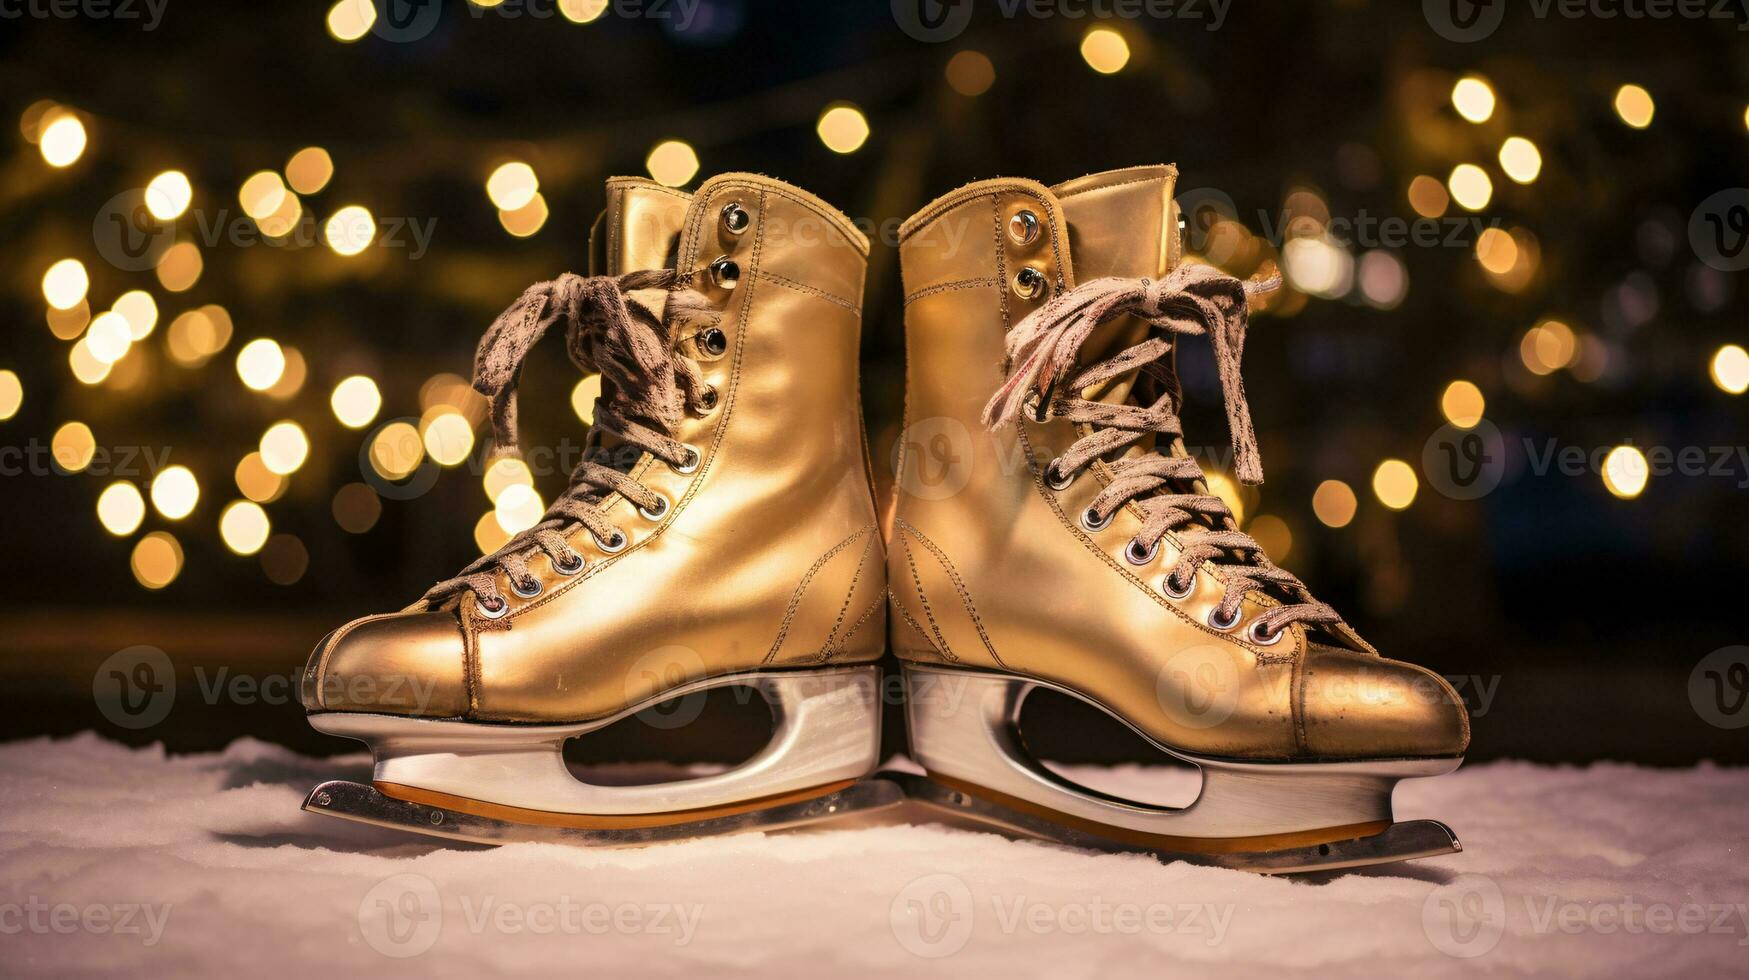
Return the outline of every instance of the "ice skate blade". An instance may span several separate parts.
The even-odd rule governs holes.
[[[601,848],[625,848],[751,832],[793,829],[826,820],[836,823],[851,815],[872,813],[899,805],[904,799],[900,786],[883,778],[822,787],[816,791],[685,812],[637,815],[605,815],[602,826],[582,826],[589,820],[582,814],[546,814],[548,822],[526,822],[445,806],[438,806],[386,796],[370,785],[339,780],[319,784],[304,802],[302,809],[365,824],[477,844],[496,845],[527,842],[556,843]]]
[[[1342,828],[1327,828],[1310,834],[1336,837],[1319,843],[1304,843],[1302,834],[1202,840],[1162,837],[1151,844],[1121,829],[1081,822],[1063,823],[1035,811],[1024,803],[980,788],[958,788],[915,774],[881,773],[904,786],[907,801],[949,821],[1022,839],[1042,840],[1076,848],[1112,853],[1144,853],[1166,862],[1174,861],[1267,874],[1291,874],[1340,870],[1455,854],[1463,847],[1449,827],[1434,820],[1405,821],[1350,835]]]

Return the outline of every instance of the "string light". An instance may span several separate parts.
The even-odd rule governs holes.
[[[107,487],[99,496],[96,507],[99,521],[107,532],[118,537],[124,537],[131,534],[141,526],[146,514],[146,503],[139,490],[130,482],[118,481]]]
[[[1536,181],[1542,168],[1543,163],[1540,151],[1533,141],[1523,137],[1513,135],[1504,142],[1499,152],[1499,158],[1502,168],[1509,178],[1520,184],[1528,185]]]
[[[151,483],[150,494],[153,505],[161,515],[170,520],[179,520],[188,516],[196,508],[200,494],[199,483],[192,471],[185,466],[177,465],[163,470]]]
[[[357,255],[370,246],[376,235],[377,227],[371,212],[365,207],[358,205],[350,205],[341,208],[330,217],[324,228],[324,236],[331,249],[339,255],[348,257]]]
[[[227,547],[238,555],[248,556],[258,553],[266,543],[271,531],[271,522],[265,510],[253,501],[243,500],[229,503],[221,514],[219,526],[221,538]]]
[[[1655,114],[1655,103],[1649,92],[1644,88],[1635,84],[1625,84],[1618,89],[1614,98],[1614,108],[1621,121],[1633,129],[1644,129],[1649,127]]]
[[[494,205],[504,211],[516,211],[531,202],[539,188],[539,180],[532,167],[524,161],[511,161],[497,167],[488,178],[486,184],[487,195]]]
[[[370,31],[375,22],[377,15],[374,0],[339,0],[330,9],[326,18],[326,25],[329,32],[337,40],[348,43],[357,41]]]
[[[285,353],[278,343],[268,338],[258,338],[247,343],[238,353],[236,364],[239,377],[248,388],[257,391],[265,391],[278,382],[286,367]]]
[[[78,160],[85,150],[87,143],[87,132],[79,118],[71,113],[63,113],[49,123],[42,131],[39,143],[39,149],[44,160],[52,167],[65,168]]]
[[[1487,207],[1493,192],[1492,182],[1487,173],[1481,167],[1468,163],[1463,163],[1454,168],[1448,181],[1451,197],[1461,206],[1471,211],[1480,211]]]
[[[309,454],[309,441],[302,427],[293,421],[288,420],[275,423],[263,435],[259,444],[259,452],[264,466],[272,473],[287,476],[301,468]]]
[[[18,375],[10,369],[0,369],[0,422],[14,418],[22,403],[23,397],[23,387]]]
[[[382,397],[378,386],[370,377],[355,375],[338,382],[332,393],[330,403],[333,412],[341,424],[351,429],[361,429],[375,419],[382,405]]]
[[[1460,115],[1469,122],[1479,124],[1485,122],[1493,116],[1497,102],[1495,92],[1487,80],[1480,76],[1472,75],[1463,77],[1455,84],[1451,94],[1452,105]]]
[[[89,287],[89,279],[85,266],[78,259],[68,258],[56,262],[47,269],[42,280],[42,290],[45,299],[52,308],[59,310],[71,309],[85,300]]]
[[[1441,396],[1441,410],[1446,419],[1457,428],[1468,429],[1475,427],[1483,417],[1486,401],[1480,389],[1472,382],[1462,379],[1451,381]]]
[[[1719,348],[1711,360],[1710,373],[1715,385],[1723,391],[1738,396],[1749,390],[1749,350],[1734,344],[1727,344]],[[4,405],[0,402],[0,417],[4,417]]]
[[[1341,529],[1353,521],[1358,508],[1358,500],[1353,490],[1344,482],[1337,480],[1325,480],[1314,491],[1312,502],[1314,513],[1320,522],[1333,529]]]
[[[1630,445],[1615,447],[1606,457],[1603,466],[1602,478],[1607,490],[1616,497],[1623,499],[1634,499],[1643,492],[1649,480],[1650,473],[1647,459],[1639,449]]]
[[[1406,462],[1396,459],[1387,459],[1379,464],[1373,475],[1372,486],[1376,497],[1388,508],[1400,511],[1409,507],[1417,495],[1419,483],[1415,470]]]
[[[147,209],[152,216],[163,221],[173,220],[184,214],[192,201],[193,190],[188,177],[179,170],[168,170],[157,175],[146,185],[144,197]]]
[[[145,536],[135,546],[130,561],[131,568],[136,579],[143,587],[153,590],[162,589],[173,583],[182,570],[184,558],[182,548],[174,536],[165,531],[156,531]]]
[[[1113,74],[1122,70],[1131,59],[1131,51],[1125,38],[1115,30],[1107,27],[1095,27],[1086,32],[1080,46],[1081,55],[1089,66],[1101,74]]]
[[[822,114],[817,125],[817,133],[822,142],[831,150],[840,154],[850,154],[861,148],[870,135],[870,128],[866,118],[859,108],[850,103],[841,103],[828,107]]]
[[[666,186],[679,187],[690,181],[700,168],[700,162],[691,145],[679,140],[669,140],[660,143],[652,149],[646,161],[647,168],[653,179]]]

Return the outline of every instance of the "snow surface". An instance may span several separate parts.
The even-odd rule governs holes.
[[[1039,976],[1402,977],[1491,975],[1680,977],[1749,976],[1749,770],[1707,767],[1670,772],[1607,764],[1581,769],[1498,762],[1399,787],[1398,818],[1439,817],[1456,828],[1467,850],[1450,858],[1316,878],[1283,879],[1076,851],[921,824],[744,836],[612,852],[537,844],[488,849],[420,839],[300,812],[306,789],[325,778],[368,779],[364,756],[318,761],[247,739],[218,754],[167,757],[159,748],[131,749],[90,736],[0,744],[0,974],[82,975],[144,971],[159,976],[421,977],[559,973],[593,976]],[[1067,772],[1141,799],[1185,792],[1182,773],[1132,768]]]

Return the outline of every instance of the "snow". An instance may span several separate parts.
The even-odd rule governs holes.
[[[7,975],[85,975],[125,970],[177,976],[474,976],[494,973],[665,976],[945,975],[1074,978],[1169,975],[1174,977],[1749,976],[1749,770],[1710,767],[1664,771],[1609,764],[1569,769],[1496,762],[1398,788],[1398,818],[1434,817],[1452,824],[1466,844],[1463,855],[1352,873],[1289,880],[1071,850],[922,824],[732,837],[613,852],[531,844],[488,849],[417,838],[300,812],[306,789],[325,778],[368,778],[364,756],[318,761],[246,739],[215,755],[168,756],[158,748],[131,749],[91,736],[0,744],[0,960]],[[1066,773],[1139,798],[1183,793],[1182,774],[1136,767]]]

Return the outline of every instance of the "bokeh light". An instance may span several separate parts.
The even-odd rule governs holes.
[[[1291,530],[1285,521],[1273,515],[1259,513],[1245,529],[1263,548],[1266,554],[1277,563],[1287,560],[1292,551],[1293,537]]]
[[[302,579],[308,568],[310,557],[308,550],[300,539],[294,535],[281,533],[270,537],[260,554],[260,563],[266,577],[275,584],[283,586],[293,585]]]
[[[170,292],[183,292],[193,287],[198,281],[204,269],[204,262],[198,247],[192,242],[173,243],[160,257],[155,271],[161,285]]]
[[[159,312],[156,302],[150,294],[143,290],[132,290],[118,297],[112,308],[113,312],[121,316],[128,326],[131,341],[142,341],[151,334],[158,320]]]
[[[840,103],[829,107],[823,112],[817,124],[817,133],[822,142],[832,151],[842,154],[853,153],[864,145],[870,134],[870,126],[863,112],[857,106],[847,103]]]
[[[1130,47],[1121,33],[1108,27],[1095,27],[1086,32],[1080,46],[1081,55],[1088,65],[1100,74],[1113,74],[1122,70],[1128,63],[1131,57]]]
[[[1448,384],[1441,397],[1441,412],[1452,425],[1465,429],[1472,428],[1479,423],[1484,414],[1486,402],[1481,390],[1473,382],[1463,379],[1457,379]]]
[[[344,485],[336,492],[331,504],[331,512],[337,524],[345,531],[352,534],[364,534],[373,528],[380,518],[382,511],[381,501],[377,493],[366,484],[354,482]]]
[[[1528,185],[1536,181],[1542,170],[1543,162],[1540,151],[1534,142],[1524,137],[1514,136],[1509,138],[1503,143],[1499,152],[1499,160],[1504,172],[1515,182]]]
[[[44,160],[53,167],[62,168],[69,166],[78,160],[87,147],[87,132],[81,120],[71,113],[61,113],[43,129],[39,142],[39,149]]]
[[[608,8],[611,0],[559,0],[558,6],[561,13],[566,19],[575,24],[587,24],[599,19]]]
[[[497,208],[506,211],[515,211],[525,206],[532,200],[539,189],[539,180],[532,167],[524,161],[511,161],[501,165],[493,171],[486,181],[487,196]]]
[[[246,556],[255,554],[264,546],[271,532],[271,523],[265,510],[257,503],[247,500],[231,502],[222,512],[219,525],[220,535],[225,545],[236,554]]]
[[[68,355],[69,365],[76,380],[87,385],[96,385],[106,379],[110,373],[112,365],[108,362],[100,360],[91,352],[88,338],[82,338],[69,349]]]
[[[1749,352],[1739,345],[1727,344],[1718,349],[1710,362],[1710,373],[1713,381],[1718,388],[1733,395],[1740,395],[1749,390]],[[0,414],[4,406],[0,405]]]
[[[118,481],[107,487],[98,498],[97,505],[98,518],[105,530],[118,537],[130,535],[140,527],[146,515],[146,504],[144,498],[136,486],[128,481]]]
[[[1488,81],[1480,76],[1464,76],[1454,85],[1451,95],[1451,103],[1461,117],[1470,122],[1480,124],[1492,117],[1496,107],[1496,95]]]
[[[286,180],[292,190],[300,194],[309,195],[317,193],[325,187],[333,176],[333,162],[328,152],[320,146],[311,146],[300,150],[288,160],[285,170]]]
[[[234,472],[234,479],[239,491],[248,499],[260,503],[269,503],[281,496],[288,485],[285,477],[270,470],[266,465],[259,451],[251,451],[240,460]]]
[[[193,190],[188,177],[179,170],[168,170],[157,175],[146,185],[144,197],[147,209],[154,218],[166,221],[173,220],[184,214],[192,202]]]
[[[1420,215],[1427,218],[1438,218],[1443,216],[1449,208],[1450,196],[1443,183],[1436,178],[1428,175],[1419,175],[1412,180],[1408,189],[1408,198],[1413,209]]]
[[[495,511],[487,511],[477,522],[474,531],[474,540],[481,553],[488,554],[496,551],[509,541],[511,535],[505,531],[499,522]]]
[[[132,330],[126,318],[119,313],[112,311],[107,311],[94,318],[86,334],[85,343],[91,355],[103,364],[112,365],[125,356],[132,343]]]
[[[131,556],[130,565],[136,580],[147,589],[156,590],[164,588],[173,583],[182,570],[184,557],[182,549],[176,538],[167,532],[157,531],[146,535],[136,545]]]
[[[1396,308],[1407,296],[1409,283],[1407,271],[1402,262],[1392,253],[1380,249],[1365,253],[1358,266],[1358,282],[1362,296],[1367,303],[1378,309],[1387,310]]]
[[[982,95],[992,87],[996,76],[993,64],[987,56],[975,50],[964,50],[955,54],[946,65],[945,72],[948,83],[959,94],[970,97]]]
[[[1520,357],[1526,369],[1537,375],[1547,375],[1571,365],[1578,351],[1578,341],[1572,328],[1560,320],[1548,319],[1539,323],[1526,332],[1520,342]]]
[[[0,421],[8,420],[14,417],[21,407],[24,393],[20,377],[11,369],[0,369]]]
[[[404,479],[416,471],[424,457],[424,449],[421,434],[415,426],[405,421],[397,421],[382,427],[371,442],[368,457],[373,469],[384,478],[392,481]]]
[[[153,505],[161,515],[170,520],[180,520],[192,513],[198,503],[200,495],[199,483],[193,472],[187,466],[175,465],[165,469],[154,478],[150,486],[150,496]]]
[[[592,374],[583,378],[574,386],[571,396],[571,404],[576,415],[586,425],[592,425],[595,404],[601,393],[601,375]]]
[[[1635,129],[1644,129],[1650,126],[1655,114],[1655,103],[1649,92],[1644,88],[1635,84],[1625,84],[1617,90],[1613,104],[1618,117],[1628,126]]]
[[[1615,447],[1605,458],[1602,475],[1604,484],[1610,493],[1621,499],[1634,499],[1643,492],[1649,480],[1650,472],[1647,458],[1638,448],[1629,445]]]
[[[1511,235],[1501,228],[1486,228],[1477,239],[1475,251],[1478,262],[1489,272],[1498,275],[1504,275],[1512,271],[1518,260],[1518,247]]]
[[[368,209],[360,205],[350,205],[341,208],[332,215],[324,226],[324,237],[330,248],[339,255],[349,257],[363,252],[375,239],[377,228],[373,215]]]
[[[533,486],[533,476],[527,465],[523,460],[513,457],[503,457],[494,461],[484,474],[483,484],[486,495],[494,504],[498,501],[504,490],[512,486]]]
[[[652,149],[646,160],[647,169],[653,179],[666,186],[679,187],[690,181],[700,168],[700,162],[693,148],[681,140],[669,140],[660,143]]]
[[[361,429],[375,419],[382,405],[382,396],[375,381],[367,376],[353,375],[338,383],[331,394],[330,405],[335,416],[346,428]]]
[[[1357,496],[1349,485],[1339,480],[1325,480],[1314,491],[1312,502],[1314,513],[1320,522],[1329,527],[1338,529],[1347,526],[1354,518],[1358,508]]]
[[[67,309],[58,309],[49,305],[45,310],[45,320],[52,334],[59,340],[74,340],[84,332],[90,320],[90,308],[87,302],[82,300]]]
[[[302,427],[294,421],[287,420],[273,424],[263,435],[259,444],[259,451],[263,464],[270,472],[283,476],[296,472],[307,460],[310,448],[308,439]]]
[[[57,466],[68,474],[80,472],[90,465],[96,450],[96,442],[92,430],[83,422],[71,421],[58,428],[51,438],[51,454]]]
[[[455,411],[445,409],[436,413],[424,427],[423,442],[426,452],[434,461],[443,466],[455,466],[466,460],[474,447],[474,430],[466,417]]]
[[[326,19],[327,30],[335,38],[343,42],[354,42],[368,33],[374,24],[377,16],[374,0],[338,0],[328,11]]]
[[[89,278],[85,266],[78,259],[68,258],[56,262],[47,269],[42,280],[42,291],[45,299],[54,309],[65,310],[75,307],[86,298],[89,288]]]
[[[1419,480],[1413,468],[1407,462],[1396,459],[1388,459],[1379,464],[1373,475],[1372,486],[1376,497],[1386,506],[1394,510],[1404,510],[1411,505],[1418,492]]]
[[[240,204],[246,214],[259,222],[272,216],[283,207],[289,192],[279,174],[264,169],[253,174],[242,183],[238,195]]]
[[[498,216],[501,224],[508,233],[519,238],[530,237],[539,231],[545,224],[549,216],[549,210],[544,195],[536,192],[525,205],[514,211],[499,211]]]
[[[1448,180],[1448,184],[1451,196],[1459,205],[1471,211],[1479,211],[1486,208],[1492,197],[1493,189],[1491,178],[1481,167],[1468,163],[1463,163],[1454,168]]]
[[[545,509],[538,493],[530,485],[514,484],[504,488],[497,498],[494,511],[497,522],[507,534],[514,535],[531,527],[538,523]]]
[[[285,370],[286,362],[284,351],[278,343],[268,338],[259,338],[249,342],[239,350],[236,362],[239,377],[248,388],[257,391],[266,391],[278,382]]]

